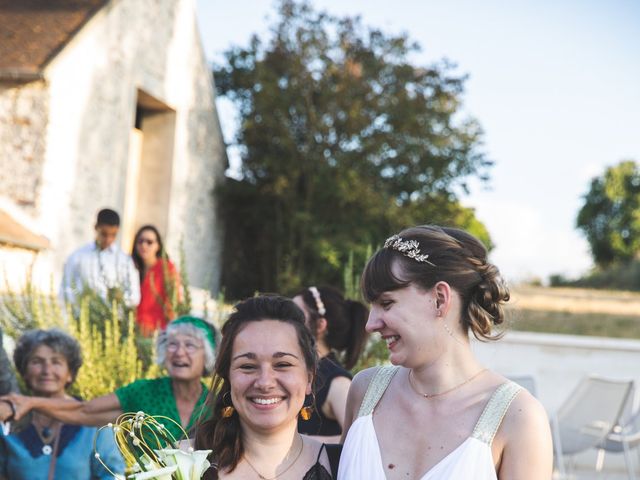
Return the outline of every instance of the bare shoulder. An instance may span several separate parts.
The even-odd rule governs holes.
[[[372,367],[358,372],[353,379],[350,386],[348,400],[351,404],[352,401],[357,401],[357,405],[359,405],[363,399],[369,385],[376,374],[381,367]]]
[[[516,396],[508,409],[496,439],[499,451],[500,464],[498,478],[518,478],[524,480],[546,478],[551,478],[553,459],[553,451],[549,421],[545,410],[541,403],[526,390],[522,389]],[[522,458],[527,458],[527,462],[522,462]]]
[[[324,443],[316,438],[305,435],[301,435],[302,440],[305,453],[302,464],[305,464],[304,471],[308,470],[319,458],[320,463],[330,472],[330,468],[329,459],[326,451],[320,453]]]
[[[342,443],[344,442],[347,433],[356,416],[368,388],[374,376],[381,367],[375,367],[359,371],[354,377],[348,392],[345,413],[342,438]]]
[[[549,422],[547,414],[541,403],[529,392],[523,388],[518,392],[506,413],[502,428],[505,434],[506,440],[518,438],[532,430],[539,431],[540,426],[549,429]]]
[[[316,437],[314,437],[302,434],[301,437],[303,441],[304,447],[317,455],[322,447],[323,442]]]

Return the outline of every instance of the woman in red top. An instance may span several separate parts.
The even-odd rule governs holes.
[[[148,224],[139,229],[135,236],[132,254],[132,258],[140,276],[141,294],[141,300],[137,308],[137,321],[142,334],[148,336],[158,329],[164,329],[169,321],[173,319],[174,313],[172,306],[179,294],[179,280],[176,269],[164,250],[161,237],[156,227]]]

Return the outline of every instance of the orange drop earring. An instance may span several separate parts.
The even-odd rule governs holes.
[[[303,406],[301,410],[300,411],[300,416],[304,421],[310,420],[313,412],[313,405],[315,405],[315,396],[316,395],[312,394],[312,399],[311,404],[307,406]]]
[[[300,415],[302,419],[306,421],[310,419],[312,415],[313,411],[313,407],[309,406],[304,406],[300,411]]]
[[[234,413],[236,409],[231,405],[230,405],[223,407],[221,410],[221,414],[222,418],[227,418],[231,417]],[[225,396],[229,395],[229,392],[226,392],[223,396],[223,404]]]

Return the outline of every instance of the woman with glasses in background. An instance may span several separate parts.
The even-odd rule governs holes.
[[[32,409],[56,420],[69,424],[99,426],[115,421],[121,413],[143,411],[148,415],[169,417],[189,432],[201,415],[208,390],[200,378],[213,372],[215,358],[216,332],[212,325],[200,318],[185,316],[172,321],[159,336],[157,342],[157,362],[166,368],[168,375],[155,379],[142,379],[117,389],[112,393],[84,402],[66,398],[53,398],[31,397],[12,394],[3,398],[12,402],[16,410],[15,418],[19,419]],[[181,439],[183,435],[179,427],[171,422],[166,422],[165,426],[176,439]]]
[[[137,232],[134,238],[132,257],[134,263],[139,273],[140,281],[141,299],[137,308],[136,317],[141,333],[146,336],[150,336],[157,330],[165,328],[170,319],[174,318],[173,305],[180,295],[180,285],[178,273],[174,265],[170,260],[164,249],[162,239],[156,227],[152,225],[144,225]]]

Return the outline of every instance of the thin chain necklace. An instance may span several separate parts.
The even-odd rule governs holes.
[[[39,416],[33,416],[32,421],[37,434],[43,444],[42,451],[43,455],[50,455],[52,452],[52,445],[60,432],[60,423],[53,419],[48,426],[43,425]]]
[[[244,457],[245,460],[250,467],[258,476],[262,480],[276,480],[278,477],[283,475],[294,466],[301,455],[304,447],[304,442],[299,433],[298,437],[300,440],[300,448],[295,458],[288,467],[274,477],[266,477],[259,473],[258,471],[252,464],[245,453]]]
[[[485,368],[479,371],[461,383],[449,389],[439,393],[429,394],[420,392],[415,386],[412,380],[412,376],[413,370],[410,370],[408,377],[409,383],[413,391],[419,395],[427,399],[431,399],[437,397],[445,395],[455,390],[460,388],[473,380],[488,370]]]

